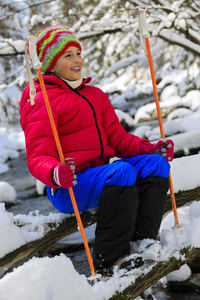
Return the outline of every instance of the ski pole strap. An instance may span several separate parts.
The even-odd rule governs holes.
[[[33,64],[34,69],[38,69],[41,68],[42,64],[39,60],[37,55],[36,44],[35,45],[37,38],[36,36],[28,36],[26,41],[25,44],[25,53],[26,67],[29,81],[30,91],[30,99],[31,105],[34,105],[34,98],[36,94],[33,78],[30,66],[28,56],[28,44],[29,46],[29,52],[31,60]]]
[[[138,20],[139,24],[140,40],[142,47],[145,53],[145,55],[147,55],[147,51],[145,42],[145,38],[149,38],[150,37],[150,33],[149,35],[146,19],[146,8],[140,8],[138,9],[139,13],[139,17]]]
[[[29,43],[29,52],[31,60],[33,64],[33,68],[37,70],[38,69],[42,67],[42,64],[39,60],[37,53],[36,45],[37,37],[35,36],[28,36],[27,39]]]
[[[26,39],[25,46],[25,57],[27,73],[29,82],[30,92],[30,101],[31,105],[35,105],[34,98],[36,94],[36,90],[35,88],[32,74],[29,62],[27,50],[28,48],[27,43],[28,45],[28,41]]]

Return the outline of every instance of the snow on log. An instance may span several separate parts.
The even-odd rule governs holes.
[[[65,218],[60,224],[49,223],[45,223],[43,227],[46,227],[44,236],[39,239],[29,242],[25,244],[11,252],[6,254],[4,257],[0,258],[0,269],[5,267],[26,257],[28,257],[36,253],[41,253],[46,251],[50,246],[63,238],[68,235],[73,233],[77,231],[77,223],[76,219],[74,215],[70,217]],[[96,217],[97,211],[92,213],[88,211],[88,212],[81,213],[81,217],[84,228],[89,226],[96,222]],[[17,227],[22,227],[30,224],[26,224],[17,222]],[[37,227],[32,227],[32,231],[37,231]]]
[[[183,265],[191,262],[200,257],[200,246],[199,248],[194,245],[190,246],[184,243],[182,248],[173,247],[169,241],[162,239],[162,230],[161,237],[161,241],[164,246],[159,245],[161,252],[158,251],[158,255],[159,259],[152,261],[146,261],[144,266],[139,269],[140,270],[135,273],[140,276],[135,276],[133,280],[129,282],[125,287],[120,287],[120,279],[119,282],[119,288],[117,288],[115,293],[111,296],[110,300],[126,299],[135,298],[143,293],[146,289],[171,272],[179,269]],[[77,231],[77,222],[74,215],[66,215],[66,217],[62,214],[61,218],[54,218],[59,221],[52,221],[53,217],[47,219],[45,215],[40,217],[46,221],[42,223],[44,228],[44,232],[43,236],[21,246],[11,252],[6,254],[4,257],[0,258],[0,268],[3,268],[16,262],[29,257],[37,253],[41,254],[46,252],[50,247],[50,246],[68,235]],[[182,206],[187,203],[200,199],[200,186],[192,190],[184,191],[180,191],[175,194],[177,202],[177,207]],[[34,232],[30,234],[34,234],[42,224],[37,224],[38,216],[36,216],[36,222],[32,221],[33,225],[28,222],[34,219],[24,215],[20,215],[21,217],[14,219],[15,224],[19,228],[28,228]],[[85,228],[96,222],[97,210],[81,213],[81,219]],[[178,235],[181,235],[181,242],[184,237],[184,233],[175,233],[175,235],[172,230],[168,232],[166,240],[171,236],[176,242],[178,239]],[[169,250],[174,250],[167,256],[160,255],[167,245],[171,247]],[[168,195],[165,211],[166,212],[172,209],[170,195]],[[51,214],[54,215],[61,215],[59,214]],[[186,229],[188,235],[188,229]]]
[[[179,252],[181,256],[177,259],[176,257],[170,257],[168,260],[155,263],[151,268],[151,263],[145,265],[145,269],[144,270],[140,276],[136,278],[135,282],[131,284],[127,287],[121,292],[117,292],[115,295],[110,298],[110,300],[129,299],[134,299],[139,296],[147,289],[150,287],[159,280],[161,279],[171,272],[179,269],[182,265],[190,263],[195,260],[195,259],[200,257],[200,248],[191,248],[193,249],[184,248]],[[146,270],[147,270],[150,265],[150,270],[147,274]]]
[[[73,233],[77,231],[77,223],[76,219],[74,215],[70,216],[71,217],[64,218],[62,222],[58,224],[50,223],[45,223],[46,230],[44,236],[39,239],[29,242],[22,246],[11,252],[6,254],[4,257],[0,258],[0,269],[15,262],[39,252],[41,253],[46,251],[49,247],[66,236]],[[177,205],[177,207],[183,206],[184,204],[200,199],[200,187],[195,188],[195,189],[187,191],[181,191],[175,194]],[[81,213],[81,217],[83,224],[84,228],[89,226],[96,222],[97,210],[93,212],[89,212]],[[165,208],[165,212],[172,210],[171,197],[172,196],[168,195]],[[14,223],[20,228],[28,224],[21,223],[21,225],[19,221]],[[35,231],[38,229],[33,227],[31,230]]]

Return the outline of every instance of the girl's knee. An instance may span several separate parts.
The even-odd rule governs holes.
[[[167,178],[169,175],[170,168],[170,164],[168,162],[163,156],[159,155],[153,155],[152,154],[151,159],[152,166],[154,170],[152,175],[156,176],[165,177]]]
[[[112,176],[110,176],[107,180],[107,185],[112,186],[128,186],[135,185],[137,177],[137,173],[135,169],[130,164],[123,162],[117,162],[113,163],[117,165],[115,165],[115,170]]]

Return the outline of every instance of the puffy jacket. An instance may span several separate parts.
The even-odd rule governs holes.
[[[52,111],[60,139],[63,152],[65,158],[74,158],[76,169],[76,173],[92,167],[103,165],[109,163],[109,159],[115,156],[122,158],[129,157],[140,154],[140,144],[143,140],[136,136],[127,133],[121,125],[117,116],[108,98],[104,92],[98,88],[88,85],[92,78],[85,78],[82,83],[77,89],[73,89],[65,82],[56,76],[47,75],[43,75],[44,80]],[[33,176],[45,184],[51,187],[56,187],[52,181],[52,172],[54,168],[59,162],[59,157],[43,96],[39,82],[35,81],[36,93],[35,104],[31,106],[29,96],[29,85],[27,85],[23,92],[20,103],[21,121],[22,128],[25,134],[28,169]]]

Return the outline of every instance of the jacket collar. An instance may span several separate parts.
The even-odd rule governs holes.
[[[69,86],[65,81],[54,75],[43,75],[43,79],[46,87],[48,89],[50,89],[54,87],[58,87],[66,89],[66,87],[70,87]],[[88,78],[83,78],[83,80],[81,84],[77,87],[78,90],[82,88],[85,84],[89,84],[90,83],[92,79],[91,77],[86,77]],[[38,84],[40,85],[39,81],[37,79],[36,84],[36,85]]]

